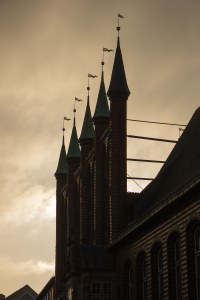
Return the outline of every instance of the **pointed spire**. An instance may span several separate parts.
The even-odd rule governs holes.
[[[94,130],[92,122],[90,107],[89,102],[89,95],[87,99],[87,104],[84,120],[81,133],[79,140],[80,142],[83,139],[93,139],[94,137]]]
[[[93,119],[97,117],[110,117],[110,114],[108,104],[105,88],[104,79],[104,75],[103,71],[102,71],[100,87],[97,101],[95,111],[93,118]]]
[[[74,116],[74,121],[71,137],[68,150],[67,157],[68,158],[79,158],[80,156],[80,149],[79,149],[77,133],[75,123],[75,118]]]
[[[109,96],[113,93],[124,93],[128,95],[130,94],[130,92],[127,84],[125,72],[124,68],[122,55],[121,53],[119,37],[118,38],[117,45],[113,67],[111,79],[109,88],[107,94]]]
[[[60,174],[67,174],[67,169],[66,156],[66,152],[64,142],[64,137],[63,135],[63,140],[61,150],[58,164],[57,169],[55,173],[55,175]]]

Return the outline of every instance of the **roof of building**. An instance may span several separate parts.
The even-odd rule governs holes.
[[[175,204],[177,200],[191,190],[197,190],[200,185],[200,108],[198,108],[193,115],[187,126],[176,144],[167,159],[165,163],[156,177],[142,192],[132,199],[132,204],[128,201],[129,210],[133,205],[134,216],[134,220],[119,233],[114,239],[111,244],[106,247],[110,248],[114,247],[126,237],[133,233],[155,215],[161,212],[166,208],[173,203]]]
[[[55,276],[53,276],[46,284],[38,295],[39,296],[35,299],[38,300],[43,299],[44,297],[53,286],[54,288],[55,280]]]
[[[77,134],[75,122],[75,118],[74,116],[74,120],[72,132],[70,141],[67,155],[67,158],[79,158],[80,156],[80,151],[79,147]]]
[[[35,299],[38,295],[29,285],[25,285],[25,286],[16,291],[7,297],[6,296],[6,300],[11,300],[26,299],[26,300],[28,299],[32,300],[30,299]]]
[[[110,117],[110,114],[108,104],[105,88],[104,79],[104,75],[103,71],[102,71],[100,87],[98,97],[94,114],[93,119],[99,117]]]
[[[107,94],[109,96],[113,93],[117,92],[118,93],[124,93],[128,95],[130,94],[130,92],[127,83],[124,67],[122,55],[120,47],[120,43],[119,38],[118,36],[117,45],[115,56],[113,67],[110,84]]]
[[[86,108],[85,115],[82,128],[81,134],[79,140],[80,141],[84,139],[94,139],[94,130],[92,122],[90,106],[89,101],[89,95],[87,99],[87,104]]]
[[[134,205],[135,218],[139,217],[143,213],[150,208],[160,202],[168,195],[189,180],[199,173],[200,169],[200,107],[195,112],[192,117],[181,136],[168,157],[166,161],[154,180],[140,193]]]
[[[66,154],[66,152],[64,142],[64,137],[63,135],[63,140],[61,150],[59,159],[57,169],[55,173],[55,175],[60,174],[66,174],[67,172]]]

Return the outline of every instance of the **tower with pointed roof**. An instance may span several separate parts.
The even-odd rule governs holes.
[[[78,141],[75,120],[75,116],[67,156],[65,151],[64,136],[57,168],[55,175],[57,181],[56,200],[56,267],[55,276],[41,292],[38,299],[62,300],[67,299],[75,300],[80,299],[170,299],[199,299],[200,295],[199,285],[200,227],[200,108],[196,111],[155,179],[140,193],[127,192],[127,128],[126,124],[127,116],[127,101],[130,94],[126,78],[118,33],[117,44],[110,84],[106,96],[103,67],[101,77],[100,87],[93,118],[91,118],[89,99],[89,86],[86,109],[81,134]],[[107,100],[107,95],[110,101],[110,111]],[[55,293],[51,292],[55,282]],[[117,18],[124,18],[119,13]],[[117,31],[121,30],[118,23]],[[55,294],[55,299],[50,298]]]
[[[56,283],[55,281],[56,296],[57,296],[62,292],[63,288],[64,263],[64,245],[65,241],[64,236],[64,229],[63,225],[64,215],[63,213],[64,209],[64,203],[63,198],[61,192],[62,187],[63,187],[67,180],[67,172],[66,153],[64,141],[64,136],[63,134],[63,138],[61,150],[59,159],[57,169],[54,175],[55,175],[56,181],[57,182],[56,189],[56,244],[55,273]]]
[[[76,201],[74,193],[74,191],[78,187],[74,185],[73,176],[76,171],[80,165],[80,151],[78,141],[77,132],[76,128],[75,115],[74,118],[72,132],[71,137],[67,154],[67,165],[68,169],[67,180],[67,193],[66,198],[68,213],[67,212],[66,229],[66,246],[69,241],[68,240],[70,235],[74,235],[75,231],[76,233],[77,243],[79,240],[80,231],[79,226],[79,222],[77,222],[77,211],[78,207],[76,207]],[[75,109],[74,112],[75,114]]]
[[[110,280],[114,283],[114,272],[112,264],[108,258],[105,246],[112,242],[113,237],[123,228],[125,217],[122,207],[126,197],[126,112],[127,99],[130,93],[127,84],[119,40],[118,38],[110,85],[106,96],[103,67],[104,63],[102,60],[102,69],[100,86],[93,118],[91,117],[91,113],[89,99],[89,85],[86,109],[80,136],[78,140],[76,128],[75,117],[67,155],[66,154],[64,144],[64,138],[57,170],[55,174],[57,179],[64,178],[59,186],[57,194],[57,229],[56,233],[58,242],[56,248],[58,255],[56,257],[56,296],[58,299],[62,289],[63,280],[66,280],[66,285],[70,283],[67,278],[72,278],[76,272],[82,272],[86,268],[89,273],[92,269],[92,277],[104,276],[104,281]],[[101,267],[101,271],[98,275],[94,271]],[[90,253],[92,257],[84,257],[86,252]],[[110,100],[110,111],[108,105],[107,94]],[[80,263],[78,258],[79,254],[82,258]],[[91,266],[89,261],[93,261]],[[75,294],[74,285],[73,288]]]
[[[130,92],[127,84],[123,61],[122,55],[120,47],[120,41],[118,36],[117,45],[113,67],[109,88],[107,92],[110,102],[110,131],[111,137],[110,142],[111,154],[112,152],[110,165],[111,167],[110,171],[111,179],[111,192],[110,190],[111,198],[111,205],[112,209],[110,219],[110,228],[111,230],[110,235],[110,240],[124,227],[125,223],[125,213],[123,207],[123,203],[126,199],[127,185],[127,164],[126,160],[127,154],[127,143],[126,139],[127,131],[127,100],[129,96]]]
[[[107,173],[105,169],[105,155],[106,147],[104,143],[103,146],[100,139],[106,128],[108,132],[109,127],[110,113],[106,93],[104,81],[104,75],[103,68],[104,62],[102,62],[102,70],[100,87],[95,110],[93,118],[93,122],[95,127],[94,146],[95,159],[94,168],[94,201],[96,209],[95,212],[96,225],[95,232],[95,240],[96,244],[105,244],[105,229],[102,223],[102,216],[104,216],[104,212],[107,205],[108,191],[105,187],[105,185],[108,186],[108,179],[106,183],[105,173]],[[104,223],[108,223],[105,220]]]
[[[80,192],[81,214],[82,212],[81,219],[81,224],[80,229],[81,233],[80,236],[82,243],[88,244],[92,243],[92,226],[89,222],[88,216],[91,206],[92,196],[93,190],[89,184],[89,182],[91,179],[91,168],[90,163],[86,162],[86,158],[92,149],[94,145],[94,130],[92,122],[90,106],[89,99],[89,86],[88,89],[87,103],[84,120],[83,122],[81,134],[79,138],[79,142],[81,147],[80,170],[81,174],[80,185],[81,194]]]

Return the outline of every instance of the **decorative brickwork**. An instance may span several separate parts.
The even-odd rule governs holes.
[[[127,83],[120,46],[119,37],[117,45],[109,89],[107,94],[110,101],[110,110],[109,112],[102,71],[100,88],[93,120],[91,115],[88,95],[86,110],[81,135],[78,141],[74,117],[74,122],[67,157],[64,146],[64,138],[57,170],[55,175],[57,180],[56,205],[56,252],[55,295],[56,299],[90,299],[94,297],[101,299],[107,294],[107,299],[132,300],[192,299],[197,299],[200,293],[199,285],[200,229],[200,125],[200,109],[197,110],[155,179],[140,193],[127,193],[127,102],[130,93]]]

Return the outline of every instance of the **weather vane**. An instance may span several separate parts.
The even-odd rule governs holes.
[[[73,113],[74,111],[74,117],[75,119],[76,107],[75,109],[76,101],[80,102],[84,100],[78,99],[80,98],[75,97],[74,106]]]
[[[120,28],[119,25],[119,18],[125,18],[120,14],[118,14],[118,27],[116,28],[118,32],[118,37],[119,35]]]
[[[89,92],[90,88],[89,83],[89,78],[94,78],[98,77],[98,76],[90,74],[88,74],[88,87],[87,88],[88,92],[88,96],[89,96]]]
[[[103,46],[103,52],[101,66],[102,64],[102,70],[103,72],[104,58],[104,52],[110,52],[115,50],[111,49],[105,48]]]
[[[62,127],[63,135],[64,136],[65,127],[64,126],[64,121],[66,120],[67,121],[71,120],[71,119],[64,116],[63,121],[63,129]]]

